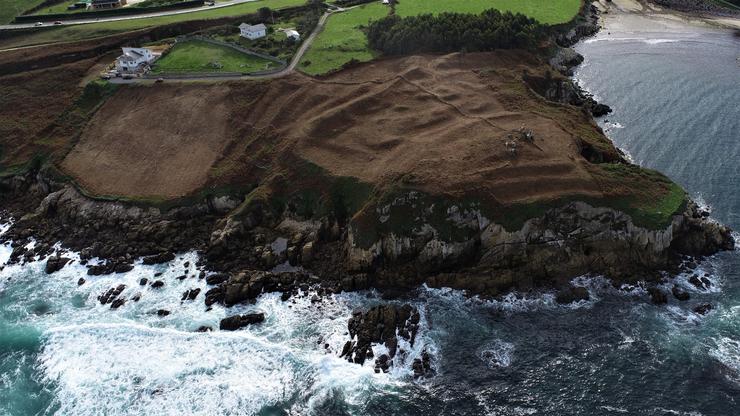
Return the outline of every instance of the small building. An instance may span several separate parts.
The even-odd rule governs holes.
[[[249,25],[245,23],[239,24],[240,35],[245,38],[252,40],[264,37],[266,36],[266,29],[267,29],[265,25],[261,23],[256,25]]]
[[[124,73],[129,73],[141,71],[152,62],[154,61],[155,57],[151,50],[146,48],[129,48],[125,47],[122,48],[123,54],[118,58],[117,58],[115,66],[118,71]]]
[[[92,0],[91,5],[92,9],[108,9],[121,7],[127,4],[127,0]]]
[[[285,31],[286,36],[288,39],[292,39],[294,41],[299,41],[300,39],[300,34],[295,30],[290,29]]]

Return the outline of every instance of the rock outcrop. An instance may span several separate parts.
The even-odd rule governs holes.
[[[388,287],[400,285],[412,286],[425,281],[435,286],[450,286],[490,295],[515,287],[525,288],[589,273],[603,274],[615,278],[633,279],[643,277],[651,271],[675,269],[678,255],[702,255],[734,247],[734,241],[728,228],[706,218],[695,204],[689,203],[684,212],[673,216],[671,223],[664,228],[650,229],[636,226],[628,215],[610,208],[597,207],[581,202],[573,202],[562,207],[549,210],[543,216],[527,220],[519,230],[507,230],[503,225],[490,222],[476,210],[459,208],[443,221],[431,222],[433,216],[416,218],[417,222],[400,233],[391,232],[379,235],[374,242],[363,241],[356,228],[351,223],[346,242],[347,265],[351,271],[372,273],[375,286]],[[469,270],[463,275],[444,271],[455,267]],[[449,227],[457,227],[456,239],[450,239]],[[404,273],[387,273],[395,267]],[[408,203],[398,198],[394,203]]]
[[[350,340],[345,343],[340,356],[353,363],[364,364],[367,359],[375,358],[375,372],[388,372],[396,355],[406,353],[399,345],[399,338],[408,342],[409,346],[413,348],[419,327],[420,317],[419,312],[408,304],[401,306],[389,304],[374,307],[364,312],[356,310],[348,322],[348,328]],[[373,346],[383,344],[387,350],[386,354],[374,358]],[[417,365],[420,375],[423,375],[428,364],[421,361]]]

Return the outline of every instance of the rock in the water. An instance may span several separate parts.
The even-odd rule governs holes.
[[[77,283],[79,287],[80,286],[82,285],[87,281],[84,278],[79,278]]]
[[[149,265],[165,263],[171,261],[175,259],[175,255],[172,253],[166,252],[155,255],[144,257],[141,262],[145,265]]]
[[[153,288],[160,288],[164,286],[164,282],[160,280],[155,280],[157,281],[152,282],[150,286]]]
[[[666,292],[656,287],[652,287],[647,290],[651,298],[652,303],[657,304],[655,305],[665,304],[668,302],[668,298]]]
[[[58,256],[54,256],[48,258],[45,268],[45,272],[48,274],[51,274],[62,269],[71,259],[64,257]]]
[[[689,293],[684,290],[680,287],[676,285],[674,285],[672,289],[672,293],[675,298],[681,301],[685,301],[690,299],[690,297]]]
[[[712,305],[708,303],[704,303],[697,306],[693,309],[694,312],[701,315],[705,315],[714,308],[713,307]]]
[[[431,365],[431,356],[425,349],[422,353],[421,358],[417,358],[413,360],[412,367],[415,379],[416,378],[424,377],[434,372]]]
[[[121,298],[116,298],[111,304],[110,308],[112,309],[116,309],[124,305],[125,303],[125,299]]]
[[[213,331],[213,328],[209,326],[201,326],[195,331],[198,332],[209,332]]]
[[[579,301],[584,300],[588,300],[590,296],[588,290],[584,287],[575,287],[571,286],[561,290],[557,293],[556,298],[556,302],[560,304],[568,304]]]
[[[249,325],[258,323],[263,322],[265,318],[263,313],[249,313],[251,314],[236,315],[222,319],[220,322],[219,328],[222,330],[228,330],[232,331]]]
[[[161,317],[162,317],[166,316],[170,314],[170,311],[164,309],[160,309],[157,311],[157,315]]]
[[[372,344],[384,344],[388,350],[387,360],[381,356],[376,359],[376,368],[383,371],[385,364],[390,365],[398,350],[398,336],[402,337],[413,346],[417,333],[420,316],[417,310],[409,305],[398,306],[394,305],[381,305],[372,308],[365,312],[355,311],[348,322],[348,328],[351,341],[344,348],[340,356],[351,362],[363,364],[367,358],[372,358]]]
[[[119,295],[124,291],[126,287],[123,283],[114,288],[111,288],[107,291],[98,297],[98,299],[102,305],[114,302]]]
[[[139,283],[141,286],[145,286],[148,282],[148,279],[147,278],[144,278],[140,279]]]
[[[199,288],[193,288],[195,289],[190,289],[185,291],[182,296],[180,300],[192,300],[196,299],[196,298],[201,291],[201,289]]]

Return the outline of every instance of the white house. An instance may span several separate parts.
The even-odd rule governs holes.
[[[285,31],[286,37],[295,41],[299,41],[300,39],[300,34],[295,30],[290,29]]]
[[[249,25],[245,23],[239,24],[239,27],[241,36],[251,40],[261,38],[266,36],[266,26],[262,23],[255,25]]]
[[[116,69],[121,72],[135,72],[154,61],[155,57],[150,49],[144,48],[130,48],[124,47],[122,49],[123,53],[116,61]]]

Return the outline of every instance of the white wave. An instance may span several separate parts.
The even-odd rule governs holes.
[[[326,296],[319,302],[311,302],[312,293],[304,293],[283,303],[279,294],[262,294],[254,304],[238,305],[228,309],[217,305],[207,312],[202,298],[209,286],[198,277],[197,253],[184,253],[168,264],[148,266],[138,262],[131,272],[99,276],[88,276],[76,253],[65,253],[75,261],[52,275],[45,275],[43,261],[7,266],[0,272],[0,290],[7,284],[19,298],[13,305],[21,319],[42,331],[43,345],[38,364],[48,388],[53,389],[58,414],[93,415],[105,414],[112,415],[144,414],[153,415],[188,414],[216,415],[220,414],[249,415],[274,405],[296,414],[316,414],[323,401],[339,396],[349,406],[362,407],[372,392],[385,391],[411,382],[411,364],[425,348],[435,358],[437,349],[428,331],[427,318],[422,314],[421,325],[414,347],[402,340],[398,346],[406,352],[395,357],[393,370],[387,374],[375,374],[372,362],[361,366],[337,357],[347,337],[347,322],[353,309],[378,301],[371,295],[357,293]],[[257,310],[265,313],[265,323],[233,332],[217,331],[219,321],[225,316]],[[120,296],[128,300],[118,310],[99,303],[96,296],[121,283],[127,286]],[[200,287],[201,293],[195,301],[181,301],[183,291]],[[142,278],[162,280],[166,284],[158,290],[138,283]],[[36,302],[42,302],[49,313],[35,314],[31,310]],[[217,330],[203,333],[193,332],[203,325]],[[9,255],[11,247],[0,245],[0,256]],[[171,312],[166,316],[157,316],[160,308]],[[186,269],[188,278],[179,279]],[[87,281],[78,286],[80,277]]]
[[[722,337],[715,340],[715,347],[709,351],[709,355],[716,359],[732,371],[728,376],[729,379],[738,384],[740,384],[740,341],[726,337]]]
[[[639,42],[651,45],[655,45],[667,43],[671,43],[684,42],[688,39],[668,38],[658,38],[636,37],[597,37],[584,40],[583,43],[587,44],[601,42]]]

